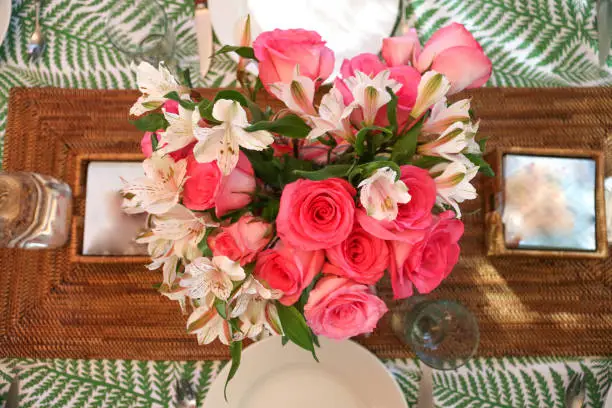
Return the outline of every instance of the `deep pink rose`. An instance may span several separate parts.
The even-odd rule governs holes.
[[[216,215],[220,217],[233,210],[242,208],[249,204],[252,200],[252,195],[255,190],[256,186],[255,174],[251,164],[246,156],[241,151],[236,168],[228,175],[222,178],[216,199],[215,208]]]
[[[175,114],[178,115],[179,113],[179,104],[178,102],[174,100],[169,99],[164,102],[163,106],[163,110],[169,113]]]
[[[183,204],[189,209],[201,211],[215,207],[216,215],[220,217],[230,211],[242,208],[252,201],[252,194],[255,189],[255,179],[252,167],[246,156],[241,151],[239,160],[235,169],[227,176],[222,175],[216,162],[201,163],[197,162],[191,153],[187,158],[187,179],[184,184],[183,193]]]
[[[188,145],[180,149],[173,152],[170,152],[169,155],[176,161],[178,161],[190,157],[188,156],[192,156],[193,148],[196,142],[193,142]]]
[[[301,179],[285,186],[280,199],[280,208],[276,223],[279,237],[292,246],[301,250],[310,250],[330,248],[345,240],[353,229],[354,216],[355,210],[354,197],[356,193],[355,189],[345,180],[337,178],[331,178],[320,181],[314,181]]]
[[[284,30],[277,29],[261,33],[253,43],[255,55],[259,62],[259,77],[267,90],[269,85],[279,82],[288,83],[292,81],[296,65],[299,65],[300,75],[308,77],[320,84],[324,80],[332,73],[334,65],[334,55],[332,50],[325,46],[325,41],[323,41],[318,33],[302,29],[294,29]]]
[[[150,136],[155,135],[155,132],[151,132],[147,131],[148,132],[145,132],[141,140],[141,150],[143,154],[146,158],[150,158],[153,152],[152,141]]]
[[[219,189],[222,176],[216,162],[202,163],[197,162],[193,155],[187,156],[187,178],[184,184],[183,191],[183,204],[188,208],[192,210],[206,210],[214,207]]]
[[[392,221],[379,221],[369,216],[361,208],[358,212],[357,218],[363,228],[371,234],[381,239],[388,240],[401,240],[409,242],[413,242],[422,238],[424,231],[432,224],[432,209],[435,204],[437,191],[435,182],[431,177],[428,171],[415,166],[405,165],[400,167],[401,171],[400,178],[408,188],[411,199],[407,204],[398,204],[398,217]]]
[[[429,69],[445,74],[451,83],[449,94],[456,93],[464,89],[476,88],[485,84],[491,75],[492,69],[492,64],[480,45],[463,25],[457,23],[453,23],[435,32],[427,42],[420,53],[415,58],[415,66],[421,73]]]
[[[220,228],[212,235],[208,237],[208,244],[214,256],[218,256],[223,255],[243,265],[253,262],[258,252],[262,250],[268,243],[272,236],[272,225],[249,214],[243,216],[236,222],[226,227]]]
[[[389,67],[412,65],[414,56],[418,56],[420,53],[420,44],[416,30],[417,29],[411,28],[408,32],[402,36],[384,38],[381,52],[384,59]]]
[[[388,261],[389,251],[386,242],[371,235],[356,223],[355,227],[347,239],[340,244],[326,250],[326,255],[329,263],[325,265],[323,271],[328,273],[346,277],[365,284],[374,284],[383,276],[384,272],[388,265]]]
[[[254,273],[257,279],[263,282],[273,289],[281,290],[284,295],[279,301],[284,305],[288,306],[294,304],[299,298],[303,291],[312,281],[315,276],[320,272],[324,262],[324,251],[320,250],[312,251],[303,251],[292,247],[285,242],[279,241],[273,249],[269,249],[262,252],[258,255]]]
[[[438,286],[448,276],[458,260],[460,251],[458,242],[464,231],[464,225],[460,220],[456,219],[453,211],[446,211],[436,217],[431,227],[422,239],[413,243],[398,241],[389,242],[391,252],[389,269],[395,299],[403,299],[413,294],[413,286],[421,293],[429,293]]]
[[[347,278],[332,276],[328,276],[321,279],[310,293],[308,301],[304,308],[304,314],[309,326],[316,335],[323,335],[332,339],[343,340],[358,335],[372,332],[380,319],[388,310],[384,302],[372,293],[367,285],[357,283]]]

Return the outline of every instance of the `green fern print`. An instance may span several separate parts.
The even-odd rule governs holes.
[[[173,407],[175,402],[175,385],[177,380],[185,379],[191,383],[197,395],[198,407],[202,404],[212,382],[224,366],[224,362],[216,361],[199,362],[102,360],[58,360],[0,359],[0,405],[5,398],[12,379],[18,369],[21,373],[20,407],[106,407],[110,408],[133,407]],[[554,358],[505,358],[501,359],[473,359],[464,367],[452,372],[434,371],[434,400],[437,408],[564,408],[563,396],[571,375],[576,372],[583,372],[587,382],[586,407],[603,408],[606,393],[612,381],[612,359],[594,359],[578,360]],[[417,406],[418,386],[421,374],[416,360],[397,359],[384,362],[404,395],[409,407]]]
[[[611,59],[606,68],[599,68],[597,60],[597,33],[595,25],[595,0],[405,0],[405,15],[425,40],[437,29],[453,21],[462,23],[476,36],[493,62],[493,76],[487,85],[508,87],[612,85]],[[34,2],[30,0],[13,0],[10,28],[0,50],[0,157],[1,161],[9,91],[13,86],[49,86],[79,88],[135,88],[135,80],[128,58],[111,46],[104,33],[104,16],[117,0],[84,1],[62,0],[44,0],[42,25],[47,38],[47,48],[41,59],[34,63],[28,61],[25,44],[34,27]],[[18,366],[22,376],[21,407],[173,407],[176,379],[186,378],[195,386],[200,404],[224,362],[152,362],[148,361],[0,359],[0,405],[3,401]],[[612,360],[608,358],[566,359],[552,358],[505,358],[501,359],[474,359],[467,366],[452,372],[434,372],[434,394],[436,407],[488,407],[511,408],[538,407],[563,408],[563,392],[573,372],[583,371],[587,381],[587,407],[602,408],[606,393],[612,381]],[[226,55],[216,57],[206,78],[200,78],[193,25],[193,2],[186,0],[161,0],[177,38],[176,56],[182,67],[190,68],[193,86],[219,87],[236,85],[233,75],[235,63]],[[420,372],[417,362],[412,360],[394,360],[385,362],[411,407],[416,405]]]

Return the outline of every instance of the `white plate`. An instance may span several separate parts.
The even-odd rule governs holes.
[[[344,58],[351,58],[364,52],[379,53],[383,38],[390,36],[398,13],[398,0],[230,0],[209,0],[209,8],[215,33],[222,44],[236,45],[238,41],[239,24],[247,14],[251,14],[252,33],[253,39],[263,31],[268,31],[277,28],[283,29],[300,28],[317,31],[336,55],[336,68],[331,80],[336,75]],[[250,70],[256,74],[255,64],[249,64]]]
[[[0,0],[0,46],[3,41],[8,30],[10,23],[11,11],[11,0]]]
[[[350,341],[337,342],[320,337],[321,348],[316,349],[320,363],[314,361],[312,355],[291,343],[282,347],[280,336],[274,336],[251,345],[244,350],[240,367],[227,389],[228,402],[224,401],[223,388],[231,364],[227,364],[214,381],[204,403],[204,408],[406,408],[407,404],[399,387],[389,372],[376,356],[358,344]]]

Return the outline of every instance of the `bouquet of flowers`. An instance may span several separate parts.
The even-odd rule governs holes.
[[[330,84],[324,83],[334,70],[334,54],[316,32],[301,30],[277,30],[261,33],[251,45],[248,18],[241,47],[224,46],[219,52],[236,52],[240,57],[237,76],[243,91],[220,90],[212,100],[205,99],[161,64],[158,69],[145,62],[137,67],[137,81],[142,94],[131,110],[136,126],[143,131],[144,177],[125,184],[123,191],[125,211],[149,213],[148,229],[137,240],[147,244],[153,262],[147,268],[164,272],[159,292],[178,303],[188,316],[187,329],[203,345],[217,340],[229,346],[233,360],[228,382],[237,370],[243,341],[277,334],[316,355],[317,335],[339,340],[373,331],[388,308],[372,288],[388,272],[396,299],[434,290],[449,274],[459,258],[458,240],[463,233],[459,203],[478,196],[471,182],[478,172],[492,172],[482,156],[485,141],[474,138],[479,125],[471,116],[469,99],[449,103],[446,96],[486,83],[492,67],[479,44],[463,26],[456,23],[438,30],[422,48],[415,31],[383,40],[381,57],[364,53],[342,63],[339,76]],[[281,110],[262,109],[255,100],[264,90],[285,104]],[[247,76],[245,68],[249,63],[258,65],[259,78]]]

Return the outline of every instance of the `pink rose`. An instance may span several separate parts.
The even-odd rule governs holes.
[[[374,284],[382,277],[389,262],[388,258],[389,252],[386,242],[373,236],[366,232],[363,228],[356,224],[353,230],[346,240],[340,244],[326,250],[326,255],[330,263],[326,264],[323,269],[323,273],[328,273],[349,278],[360,283],[367,284]]]
[[[188,209],[201,211],[209,209],[214,207],[222,176],[216,162],[202,163],[197,162],[192,154],[187,157],[187,176],[183,189],[183,203]]]
[[[312,250],[329,248],[345,240],[353,229],[355,208],[354,197],[356,193],[355,189],[345,180],[337,178],[332,178],[320,181],[314,181],[301,179],[285,186],[280,199],[280,208],[276,223],[279,237],[292,246],[301,250]]]
[[[269,249],[262,252],[258,255],[254,273],[257,279],[266,283],[270,288],[281,290],[284,295],[279,301],[284,305],[288,306],[293,304],[298,300],[301,295],[303,290],[310,284],[315,276],[320,272],[324,262],[324,253],[322,250],[310,251],[303,251],[292,247],[285,242],[279,241],[273,249]]]
[[[412,28],[403,36],[391,37],[383,39],[383,43],[381,52],[384,59],[390,67],[412,65],[413,57],[420,55],[420,43],[417,34],[416,29]]]
[[[391,256],[389,268],[395,299],[403,299],[413,294],[413,284],[420,293],[429,293],[438,286],[448,276],[458,260],[460,251],[458,242],[464,231],[464,225],[460,220],[456,219],[453,211],[447,211],[437,216],[427,234],[420,240],[413,243],[398,241],[390,241]]]
[[[140,143],[141,147],[141,150],[143,154],[146,158],[150,158],[153,152],[152,142],[151,137],[156,134],[155,132],[151,132],[147,131],[148,132],[145,132],[142,138]]]
[[[176,161],[178,161],[190,157],[188,156],[192,156],[193,148],[196,142],[193,142],[188,145],[180,149],[173,152],[170,152],[169,155]]]
[[[187,179],[184,184],[183,193],[183,204],[189,209],[201,211],[215,207],[216,216],[220,217],[230,211],[242,208],[252,201],[251,195],[255,189],[255,179],[252,167],[246,156],[241,151],[239,160],[235,169],[227,176],[222,175],[216,162],[202,163],[197,162],[191,153],[187,158]]]
[[[401,171],[400,178],[408,188],[411,199],[407,204],[398,204],[398,217],[392,221],[379,221],[369,216],[362,210],[358,211],[357,218],[363,228],[371,234],[381,239],[388,240],[400,240],[411,242],[421,239],[424,232],[432,223],[432,209],[435,204],[437,191],[435,182],[427,170],[411,165],[400,166]]]
[[[178,115],[179,113],[179,104],[177,101],[168,99],[164,102],[163,106],[163,110],[167,112],[168,113],[170,113]]]
[[[334,65],[334,55],[332,50],[325,46],[325,42],[321,38],[319,34],[313,31],[298,29],[285,30],[275,29],[276,30],[261,33],[253,43],[255,55],[259,62],[259,77],[267,90],[270,84],[279,82],[288,83],[292,81],[296,65],[299,65],[300,75],[308,77],[320,84],[324,80],[332,73]]]
[[[351,146],[350,143],[340,137],[335,137],[337,145],[333,148],[324,144],[317,140],[312,142],[308,142],[300,144],[299,155],[299,159],[307,160],[322,165],[327,164],[328,160],[328,154],[330,149],[332,150],[329,156],[330,162],[333,162]]]
[[[236,262],[240,262],[243,266],[254,261],[257,254],[267,245],[271,238],[272,234],[272,228],[270,224],[255,217],[249,214],[243,216],[236,222],[220,229],[208,238],[207,242],[214,256],[224,255]]]
[[[239,159],[236,167],[228,176],[224,176],[221,182],[216,199],[215,207],[216,215],[220,217],[233,210],[242,208],[249,204],[252,200],[252,196],[256,187],[255,174],[251,164],[246,156],[240,151]]]
[[[305,317],[309,326],[316,335],[323,335],[332,339],[343,340],[361,334],[372,332],[380,319],[388,310],[384,302],[372,293],[367,286],[342,277],[329,276],[321,279],[310,293],[308,301],[304,308]]]
[[[342,64],[340,72],[343,78],[346,78],[354,76],[356,71],[362,72],[372,77],[387,68],[380,60],[377,55],[369,53],[362,53],[350,59],[345,59]]]
[[[492,67],[491,62],[482,49],[480,45],[463,25],[457,23],[453,23],[435,32],[427,42],[422,50],[416,57],[415,67],[421,72],[430,69],[444,74],[452,84],[449,94],[456,93],[464,89],[476,88],[485,84],[491,75]]]

